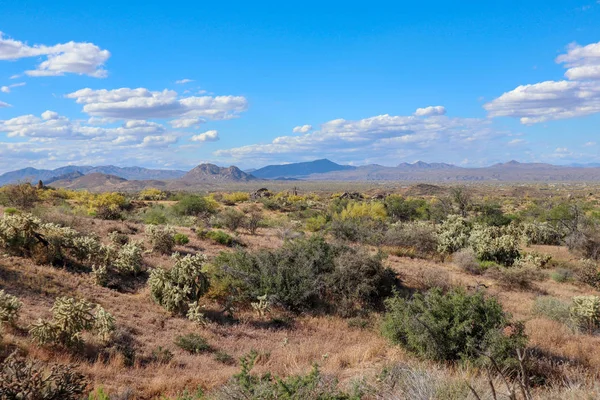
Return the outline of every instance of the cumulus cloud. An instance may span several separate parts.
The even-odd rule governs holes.
[[[313,158],[320,157],[335,157],[340,160],[346,159],[356,161],[356,157],[361,157],[378,160],[391,159],[413,155],[417,156],[434,150],[453,151],[467,151],[473,144],[506,134],[492,129],[490,121],[485,119],[451,118],[444,116],[394,116],[386,114],[358,120],[335,119],[322,124],[319,129],[302,135],[284,136],[278,137],[266,144],[255,144],[215,151],[214,156],[236,160],[255,160],[282,161],[291,157],[298,158],[309,156]]]
[[[196,142],[211,142],[218,141],[219,139],[218,131],[214,130],[210,130],[203,133],[194,136],[189,140]]]
[[[419,108],[415,111],[414,115],[417,116],[428,116],[445,115],[446,111],[445,107],[441,106],[430,106],[423,108]]]
[[[512,117],[519,118],[522,124],[532,124],[561,119],[579,117],[594,114],[600,112],[600,42],[582,46],[573,44],[568,47],[567,53],[557,57],[555,62],[566,65],[567,70],[565,74],[566,80],[554,81],[548,81],[532,84],[522,85],[483,105],[490,117]]]
[[[202,118],[194,117],[196,118],[181,118],[173,120],[172,119],[169,123],[172,127],[177,129],[188,128],[199,124],[205,122]]]
[[[45,57],[45,60],[38,64],[35,69],[26,71],[25,74],[35,77],[40,76],[60,76],[66,73],[72,73],[82,75],[86,75],[98,78],[103,78],[107,76],[107,72],[103,67],[110,56],[110,52],[102,49],[93,43],[77,42],[71,42],[49,46],[45,45],[35,45],[31,46],[23,42],[6,37],[0,31],[0,60],[16,60],[24,58],[39,57]]]
[[[293,133],[306,133],[311,130],[312,130],[312,125],[310,125],[306,124],[308,125],[303,125],[294,127],[293,129]]]
[[[179,84],[184,84],[193,82],[195,81],[191,79],[187,79],[187,78],[185,79],[178,80],[174,83]]]
[[[205,118],[213,120],[220,120],[233,118],[247,109],[247,100],[242,96],[226,96],[178,97],[177,92],[171,90],[153,91],[143,88],[123,88],[111,90],[102,89],[98,90],[87,88],[66,95],[67,98],[75,99],[77,103],[84,104],[83,111],[91,116],[121,119],[179,118]]]

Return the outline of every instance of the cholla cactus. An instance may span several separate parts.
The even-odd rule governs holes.
[[[592,333],[600,324],[600,297],[596,296],[577,296],[573,298],[573,303],[570,311],[571,317],[578,326],[589,333]]]
[[[22,306],[22,302],[18,298],[7,293],[6,294],[4,290],[0,290],[0,327],[3,323],[14,324],[18,316],[19,311]]]
[[[108,234],[108,237],[111,243],[117,246],[121,246],[127,244],[129,241],[129,237],[125,234],[121,233],[117,231],[113,231]]]
[[[497,262],[506,266],[511,266],[519,256],[519,241],[516,236],[506,234],[502,228],[482,225],[476,225],[473,229],[469,238],[469,244],[477,256],[480,260]]]
[[[147,225],[146,228],[145,233],[149,240],[151,245],[152,251],[156,251],[165,254],[171,254],[173,250],[174,244],[174,238],[175,230],[169,226]]]
[[[471,226],[466,220],[466,219],[458,215],[449,215],[445,221],[440,226],[438,232],[438,252],[448,254],[453,253],[467,246],[471,230]]]
[[[61,344],[69,347],[80,344],[82,341],[81,335],[83,331],[94,331],[104,337],[114,330],[114,320],[112,316],[99,306],[98,306],[93,314],[94,306],[85,300],[78,300],[66,297],[57,298],[51,310],[53,314],[53,318],[49,321],[39,320],[30,326],[30,334],[34,340],[41,344]]]
[[[208,321],[205,317],[201,307],[197,302],[193,302],[188,304],[188,311],[186,316],[190,321],[194,322],[199,325],[206,325]]]
[[[102,245],[97,238],[90,236],[80,236],[73,238],[72,243],[73,248],[72,249],[73,256],[79,261],[81,262],[85,261],[89,262],[100,257]]]
[[[202,254],[192,255],[187,255],[183,257],[176,252],[173,256],[175,263],[173,268],[168,271],[161,268],[153,269],[148,280],[152,297],[156,302],[164,307],[170,312],[185,313],[189,303],[197,301],[208,289],[209,284],[206,275],[201,271],[206,260]]]
[[[36,236],[42,221],[30,214],[4,214],[0,220],[0,246],[14,253],[21,253],[29,250],[37,243]]]
[[[114,266],[120,273],[137,275],[141,271],[143,258],[142,253],[143,249],[140,242],[131,242],[126,244],[120,249],[114,262],[113,263]]]
[[[92,272],[91,274],[93,278],[95,283],[100,286],[106,286],[108,282],[108,270],[106,266],[107,265],[98,265],[100,266],[93,265],[92,268]]]
[[[252,308],[256,311],[259,316],[262,317],[271,312],[271,302],[268,298],[267,294],[261,296],[257,296],[257,298],[258,302],[252,302],[251,304]]]
[[[113,334],[115,330],[115,320],[113,316],[109,313],[102,307],[98,305],[96,308],[94,315],[94,332],[105,342],[109,341]]]
[[[521,239],[528,245],[536,244],[549,245],[556,245],[560,244],[562,235],[554,226],[547,222],[539,222],[528,222],[521,224]]]
[[[553,258],[549,255],[536,253],[528,253],[515,260],[513,266],[518,268],[522,267],[531,268],[542,268]]]

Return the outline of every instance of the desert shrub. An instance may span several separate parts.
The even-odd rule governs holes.
[[[223,231],[219,230],[212,230],[210,231],[202,232],[201,236],[212,240],[220,244],[227,246],[232,246],[235,241],[233,237],[227,233]]]
[[[595,260],[600,260],[600,227],[595,223],[593,224],[589,222],[583,226],[578,228],[565,238],[565,243],[571,251],[575,252],[581,255],[582,257]]]
[[[173,237],[175,244],[180,245],[185,245],[189,243],[189,238],[187,235],[180,233],[176,233]]]
[[[164,192],[158,189],[154,188],[147,188],[143,190],[138,194],[138,198],[139,200],[148,201],[157,201],[164,200],[167,198],[167,194]]]
[[[477,213],[476,222],[483,225],[488,226],[497,226],[495,227],[505,226],[511,223],[512,219],[504,214],[499,204],[486,202],[487,203],[482,204],[477,207]]]
[[[591,286],[595,288],[600,288],[600,270],[596,261],[588,259],[582,259],[579,263],[575,273],[577,280],[583,283]]]
[[[219,362],[226,365],[230,365],[235,364],[235,360],[232,356],[225,352],[221,350],[214,352],[214,359]]]
[[[481,292],[470,294],[461,289],[455,289],[445,294],[439,289],[433,289],[424,294],[417,294],[408,300],[396,296],[386,301],[387,310],[382,326],[383,334],[394,343],[399,344],[420,356],[437,361],[480,360],[482,352],[486,352],[498,362],[506,366],[514,364],[515,349],[524,347],[527,340],[523,332],[524,328],[522,324],[510,323],[510,315],[504,312],[499,302],[491,297],[487,297]]]
[[[327,224],[327,220],[326,216],[322,215],[317,215],[307,219],[305,223],[305,228],[310,232],[319,232],[323,230],[326,226]]]
[[[321,375],[316,364],[308,375],[296,375],[285,378],[277,378],[269,373],[258,376],[251,373],[258,354],[254,351],[240,359],[241,371],[232,377],[229,382],[218,390],[215,394],[215,400],[243,399],[254,400],[275,400],[279,399],[300,400],[342,400],[362,398],[362,394],[358,390],[351,394],[345,392],[338,388],[338,382],[334,379],[329,379]]]
[[[551,296],[538,296],[535,300],[532,310],[533,313],[564,324],[569,324],[571,319],[571,304]]]
[[[142,254],[143,252],[143,248],[140,242],[134,241],[126,244],[119,249],[116,257],[112,264],[121,274],[130,274],[136,276],[142,269],[143,258]]]
[[[498,284],[504,288],[510,290],[527,290],[531,288],[533,282],[542,280],[545,276],[542,272],[537,269],[529,267],[506,267],[498,266],[496,267],[488,268],[487,273],[492,277],[497,280]]]
[[[208,215],[213,214],[216,210],[218,206],[216,202],[212,199],[195,195],[186,195],[175,205],[173,207],[174,212],[179,215],[195,216]]]
[[[83,374],[75,371],[74,367],[65,365],[56,364],[48,365],[19,358],[13,353],[3,361],[0,367],[0,398],[5,399],[42,400],[78,400],[82,398],[88,383]]]
[[[35,187],[28,183],[18,183],[20,184],[8,185],[0,188],[0,197],[6,205],[7,205],[22,209],[31,209],[39,199],[39,192]]]
[[[471,232],[471,226],[466,219],[458,215],[449,215],[438,228],[438,241],[437,252],[444,254],[451,254],[467,246]]]
[[[145,234],[149,241],[150,242],[151,250],[163,254],[171,254],[173,250],[174,244],[174,236],[175,232],[172,227],[168,226],[147,225],[145,229]]]
[[[148,282],[153,300],[172,313],[178,313],[185,316],[190,305],[196,303],[204,293],[208,290],[209,284],[207,277],[202,271],[206,258],[201,254],[181,256],[177,252],[172,256],[175,261],[173,267],[169,270],[158,268],[152,270]]]
[[[420,267],[415,272],[413,277],[418,287],[423,290],[429,290],[435,288],[441,289],[444,293],[452,289],[451,275],[447,272],[438,268]]]
[[[600,297],[596,296],[577,296],[572,299],[572,305],[570,311],[571,318],[579,329],[590,334],[600,327]]]
[[[542,245],[560,245],[562,240],[562,235],[553,225],[548,222],[542,222],[534,221],[532,222],[526,222],[521,224],[521,235],[527,245],[537,244]]]
[[[121,218],[121,211],[127,206],[127,202],[124,196],[117,193],[108,192],[92,196],[87,205],[89,214],[97,217],[101,219],[114,220]]]
[[[108,234],[108,238],[111,243],[116,246],[122,246],[128,243],[129,241],[129,237],[127,234],[121,233],[117,231],[113,231]]]
[[[413,199],[407,198],[397,195],[390,195],[385,198],[384,204],[387,214],[392,220],[405,222],[417,219],[421,219],[427,217],[427,202],[422,199]]]
[[[382,220],[368,218],[347,218],[346,219],[334,218],[331,222],[329,230],[332,235],[337,239],[346,241],[367,243],[369,244],[378,245],[383,244],[385,232],[387,227],[386,223]]]
[[[511,266],[520,255],[519,248],[519,242],[516,236],[505,234],[501,228],[495,227],[489,227],[478,225],[471,232],[468,243],[475,253],[478,258],[483,261],[492,261],[507,266]]]
[[[228,208],[223,211],[219,214],[219,220],[222,226],[226,227],[228,229],[233,232],[237,231],[237,229],[243,226],[245,221],[245,217],[244,213],[232,208]]]
[[[561,283],[566,282],[572,279],[573,274],[571,270],[564,268],[557,268],[551,273],[550,277],[555,281]]]
[[[205,338],[200,335],[193,333],[177,336],[174,342],[175,345],[188,352],[193,354],[197,354],[209,351],[211,350],[211,346],[210,346]]]
[[[467,272],[472,274],[479,275],[486,271],[481,265],[476,256],[473,250],[469,248],[470,249],[462,249],[455,253],[454,253],[452,258],[454,263],[462,269]]]
[[[246,207],[243,211],[246,215],[246,216],[243,222],[244,228],[252,235],[256,234],[259,227],[263,224],[264,216],[260,209],[255,206],[251,207]]]
[[[174,356],[172,352],[167,348],[161,347],[163,346],[158,346],[152,351],[152,355],[151,357],[154,362],[160,364],[167,364],[172,360]]]
[[[336,218],[343,220],[348,219],[365,219],[363,218],[378,220],[383,220],[387,217],[386,209],[383,203],[379,202],[373,202],[369,203],[365,202],[350,202],[340,213],[336,215]]]
[[[224,204],[229,205],[233,205],[237,203],[248,201],[250,197],[249,193],[243,192],[234,192],[230,193],[224,193],[222,196],[222,200]]]
[[[0,330],[3,323],[14,324],[18,317],[19,312],[22,306],[22,302],[15,296],[8,294],[4,290],[0,290]]]
[[[169,219],[166,208],[162,205],[153,205],[153,206],[143,210],[141,218],[144,223],[148,225],[162,225],[167,223]]]
[[[238,301],[250,302],[267,293],[271,302],[294,311],[325,309],[345,315],[350,314],[361,308],[370,309],[389,293],[394,282],[393,274],[383,266],[378,256],[371,256],[362,251],[342,246],[329,245],[322,237],[314,236],[309,238],[286,242],[280,249],[259,251],[254,253],[239,251],[232,253],[222,253],[216,257],[213,264],[217,268],[213,272],[215,285],[223,287],[222,291],[238,294]]]
[[[115,328],[114,323],[114,318],[99,305],[95,307],[90,303],[85,300],[78,300],[67,297],[57,298],[51,310],[53,315],[51,320],[45,320],[39,319],[36,323],[32,324],[29,331],[32,338],[40,344],[61,345],[68,347],[73,347],[79,345],[83,342],[81,335],[83,331],[89,331],[95,333],[104,340],[108,340]]]
[[[393,225],[384,235],[383,239],[383,243],[390,246],[394,246],[411,249],[417,256],[424,257],[430,256],[436,253],[438,245],[438,237],[434,226],[430,223],[418,221]]]

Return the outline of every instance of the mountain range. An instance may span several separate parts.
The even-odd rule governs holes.
[[[394,167],[383,166],[375,164],[360,166],[341,165],[325,159],[315,161],[266,166],[252,171],[243,171],[234,166],[222,167],[212,164],[201,164],[187,172],[179,170],[158,170],[138,167],[94,166],[68,166],[51,170],[29,168],[8,172],[0,176],[0,185],[27,181],[35,183],[40,179],[47,185],[77,189],[100,190],[139,190],[150,186],[163,189],[178,190],[228,183],[261,182],[268,180],[291,181],[300,180],[323,181],[387,181],[416,182],[544,182],[579,181],[600,182],[600,166],[585,164],[561,166],[543,163],[523,163],[511,161],[478,168],[467,168],[445,163],[428,163],[420,161],[413,163],[401,163]]]

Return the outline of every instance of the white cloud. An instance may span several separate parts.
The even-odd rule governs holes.
[[[512,117],[519,118],[522,124],[533,124],[553,120],[578,117],[594,114],[600,112],[600,42],[584,46],[573,44],[569,46],[567,53],[556,58],[556,62],[565,64],[568,69],[565,74],[568,80],[554,81],[548,81],[532,84],[522,85],[483,105],[490,117]]]
[[[179,84],[184,84],[193,82],[195,81],[191,79],[187,79],[187,78],[185,79],[178,80],[174,83]]]
[[[445,107],[441,106],[431,106],[423,108],[419,108],[415,111],[414,115],[417,116],[434,116],[445,115],[446,111]]]
[[[170,144],[176,143],[178,139],[175,135],[167,135],[163,136],[147,136],[143,138],[142,142],[138,147],[164,147]]]
[[[194,118],[181,118],[169,121],[169,123],[172,127],[177,129],[188,128],[199,124],[205,122],[202,118],[196,117]]]
[[[219,139],[218,131],[214,130],[210,130],[203,133],[194,136],[189,140],[196,142],[211,142],[218,141]]]
[[[310,125],[306,124],[308,125],[303,125],[294,127],[293,129],[293,133],[306,133],[311,130],[312,130],[312,125]]]
[[[526,143],[526,140],[522,139],[514,139],[506,143],[510,146],[513,146],[521,144]]]
[[[7,103],[0,101],[0,108],[4,108],[11,107],[11,105]]]
[[[185,97],[179,98],[176,91],[171,90],[153,91],[143,88],[132,89],[128,88],[123,88],[111,90],[94,90],[87,88],[66,95],[67,98],[75,99],[77,103],[84,104],[83,111],[91,116],[121,119],[189,118],[205,118],[213,120],[220,120],[233,118],[247,109],[247,100],[241,96],[221,96]]]
[[[318,130],[300,136],[294,135],[277,137],[267,144],[253,144],[214,152],[215,156],[233,160],[272,161],[288,161],[292,157],[296,159],[304,157],[334,157],[339,160],[347,159],[357,161],[357,157],[381,161],[392,160],[411,155],[430,154],[433,150],[446,152],[454,151],[472,154],[471,148],[484,142],[489,143],[490,139],[505,135],[491,128],[489,120],[482,119],[450,118],[446,116],[430,116],[426,117],[408,116],[393,116],[386,114],[358,120],[335,119],[322,124]]]
[[[12,88],[24,86],[27,84],[24,82],[19,82],[21,83],[17,83],[5,86],[0,87],[0,92],[6,93],[10,93]]]
[[[103,50],[93,43],[77,42],[71,42],[49,46],[45,45],[36,45],[30,46],[23,42],[5,37],[0,31],[0,60],[15,60],[24,58],[39,57],[47,57],[35,69],[26,71],[25,74],[36,77],[39,76],[59,76],[68,73],[72,73],[82,75],[86,75],[98,78],[103,78],[107,76],[107,72],[103,67],[110,56],[109,50]]]
[[[598,143],[591,141],[587,142],[584,145],[584,147],[592,147],[596,145]]]

